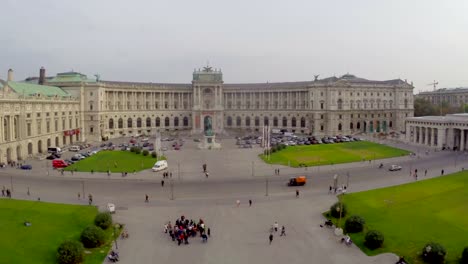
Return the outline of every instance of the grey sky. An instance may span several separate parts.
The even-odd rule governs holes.
[[[46,67],[48,75],[73,69],[91,76],[98,72],[104,80],[167,82],[190,82],[193,69],[204,66],[209,59],[211,66],[222,68],[225,82],[264,82],[312,80],[315,73],[325,77],[352,73],[361,77],[377,80],[399,78],[415,81],[416,91],[433,89],[427,84],[437,79],[442,87],[468,86],[468,1],[464,0],[387,0],[320,1],[238,0],[234,1],[194,0],[181,1],[133,0],[82,0],[78,1],[58,0],[3,0],[1,4],[0,25],[0,78],[4,79],[8,68],[14,68],[16,80],[37,74],[41,66]]]

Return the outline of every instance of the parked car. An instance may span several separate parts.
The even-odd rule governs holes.
[[[160,160],[162,161],[157,161],[152,168],[152,171],[155,172],[163,170],[168,168],[168,164],[166,160]]]
[[[69,151],[77,152],[81,150],[79,146],[73,145],[75,146],[71,146],[69,149]]]
[[[61,159],[56,159],[52,161],[52,167],[55,168],[64,168],[70,165],[63,160]]]
[[[116,213],[115,212],[115,204],[111,203],[108,203],[107,205],[107,209],[110,214]]]
[[[22,164],[20,168],[23,170],[32,170],[32,165],[26,164]]]
[[[402,167],[398,165],[391,165],[391,168],[390,166],[389,171],[398,171],[402,169]]]
[[[46,157],[46,159],[51,160],[57,159],[60,158],[60,155],[54,153]]]

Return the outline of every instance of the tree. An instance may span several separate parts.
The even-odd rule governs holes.
[[[94,220],[95,225],[105,230],[111,226],[112,224],[112,217],[110,213],[108,212],[102,212],[97,214]]]
[[[439,115],[439,108],[431,103],[431,102],[422,98],[416,98],[414,101],[414,116],[422,116]]]
[[[441,244],[433,242],[431,242],[426,244],[424,248],[422,250],[422,257],[424,261],[424,262],[432,264],[441,264],[445,262],[446,250]]]
[[[81,263],[83,259],[84,248],[81,242],[67,240],[62,243],[58,248],[57,253],[57,260],[59,264],[74,264]]]
[[[98,247],[103,244],[104,244],[105,240],[105,234],[103,230],[99,227],[93,225],[85,228],[82,232],[80,238],[81,241],[86,248],[93,248]]]
[[[365,223],[365,220],[361,217],[357,215],[354,215],[345,220],[345,226],[344,231],[345,229],[346,233],[357,233],[362,231],[364,227]]]
[[[372,250],[379,248],[383,245],[384,239],[384,237],[382,233],[378,231],[374,230],[373,230],[366,232],[365,238],[364,245],[368,248]]]

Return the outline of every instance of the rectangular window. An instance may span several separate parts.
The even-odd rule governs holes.
[[[46,124],[46,129],[47,133],[50,133],[50,121],[47,121]]]
[[[27,123],[27,136],[31,136],[32,133],[31,128],[31,123]]]

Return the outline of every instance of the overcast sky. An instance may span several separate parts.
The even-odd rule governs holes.
[[[290,0],[185,0],[160,1],[156,0],[82,0],[78,1],[58,0],[2,0],[0,18],[0,78],[5,79],[8,68],[14,69],[16,80],[38,75],[39,68],[44,65],[49,75],[71,70],[81,72],[90,76],[98,72],[104,80],[162,82],[190,82],[193,69],[204,66],[209,61],[210,65],[223,70],[225,82],[267,82],[313,80],[313,74],[320,74],[320,78],[351,73],[364,78],[380,80],[399,78],[414,81],[415,91],[432,89],[428,84],[437,79],[442,87],[468,86],[468,0],[351,0],[334,1]]]

